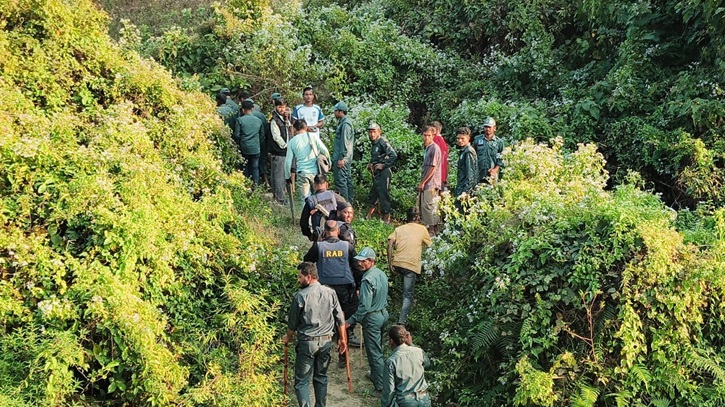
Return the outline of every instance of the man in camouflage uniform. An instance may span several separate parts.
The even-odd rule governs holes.
[[[367,168],[373,175],[373,184],[369,194],[368,201],[370,208],[368,212],[368,218],[371,218],[375,210],[376,201],[380,203],[380,210],[384,221],[390,224],[391,207],[390,190],[390,182],[392,175],[391,167],[397,158],[397,154],[390,144],[385,138],[381,137],[381,130],[379,125],[371,122],[367,129],[371,145],[371,159]]]
[[[311,407],[309,390],[310,376],[314,376],[313,385],[315,396],[315,407],[322,407],[326,406],[327,386],[328,382],[327,373],[330,361],[330,352],[332,345],[332,337],[337,326],[339,352],[346,352],[347,346],[343,335],[344,323],[342,311],[334,290],[319,283],[316,267],[313,263],[305,262],[297,266],[298,272],[297,278],[301,289],[295,295],[289,310],[287,333],[283,336],[282,341],[286,346],[297,332],[298,340],[296,347],[295,376],[295,393],[300,407]]]

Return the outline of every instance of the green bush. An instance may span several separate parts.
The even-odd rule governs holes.
[[[642,180],[634,175],[613,191],[605,190],[608,176],[601,156],[592,145],[583,145],[569,153],[558,139],[551,147],[529,140],[506,150],[507,176],[494,188],[482,186],[471,200],[466,214],[461,214],[448,202],[446,227],[426,255],[425,266],[428,276],[416,291],[417,311],[410,317],[436,359],[430,382],[443,401],[456,401],[469,406],[500,404],[531,405],[648,405],[656,399],[693,405],[721,405],[725,396],[723,365],[725,355],[719,321],[723,318],[722,298],[725,293],[721,210],[704,222],[685,221],[689,228],[687,244],[674,226],[677,214],[664,206],[658,197],[635,186]]]
[[[271,262],[257,260],[270,251],[270,243],[256,229],[268,210],[240,175],[225,172],[239,161],[229,136],[206,94],[182,92],[169,72],[131,52],[124,52],[106,35],[105,17],[91,1],[8,1],[0,6],[0,123],[3,136],[0,140],[0,309],[0,393],[17,405],[125,404],[136,405],[278,405],[283,401],[275,380],[274,302],[249,287]]]

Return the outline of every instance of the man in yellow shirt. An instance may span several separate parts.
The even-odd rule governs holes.
[[[413,293],[416,280],[422,269],[422,255],[423,245],[430,246],[432,242],[427,228],[420,223],[419,211],[415,207],[408,210],[407,217],[407,223],[396,228],[388,238],[387,258],[392,272],[403,276],[403,301],[398,323],[404,326],[407,322],[407,316],[413,304]]]

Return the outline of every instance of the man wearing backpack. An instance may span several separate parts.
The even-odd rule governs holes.
[[[328,182],[326,176],[322,174],[319,174],[314,177],[313,185],[316,192],[306,198],[300,219],[300,227],[303,235],[307,236],[310,241],[318,241],[324,239],[324,222],[328,220],[337,220],[337,206],[338,202],[345,202],[344,198],[335,192],[328,190]]]

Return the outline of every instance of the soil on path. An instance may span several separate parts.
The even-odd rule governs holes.
[[[346,369],[338,367],[337,360],[336,346],[333,346],[333,353],[328,371],[327,407],[371,407],[380,405],[380,399],[373,395],[374,388],[370,380],[365,377],[369,369],[364,349],[357,348],[351,349],[349,353],[353,394],[349,393],[347,380]],[[311,244],[300,232],[297,224],[300,208],[296,208],[296,218],[294,226],[292,226],[290,208],[270,202],[274,216],[280,220],[275,226],[275,234],[278,238],[279,244],[284,247],[297,246],[304,254]],[[288,386],[289,406],[298,406],[294,391],[294,368],[293,364],[294,352],[294,343],[290,343],[289,381]],[[356,329],[356,335],[362,339],[361,329],[359,324]],[[310,394],[314,397],[314,391],[310,385]],[[269,200],[273,200],[270,193]]]

